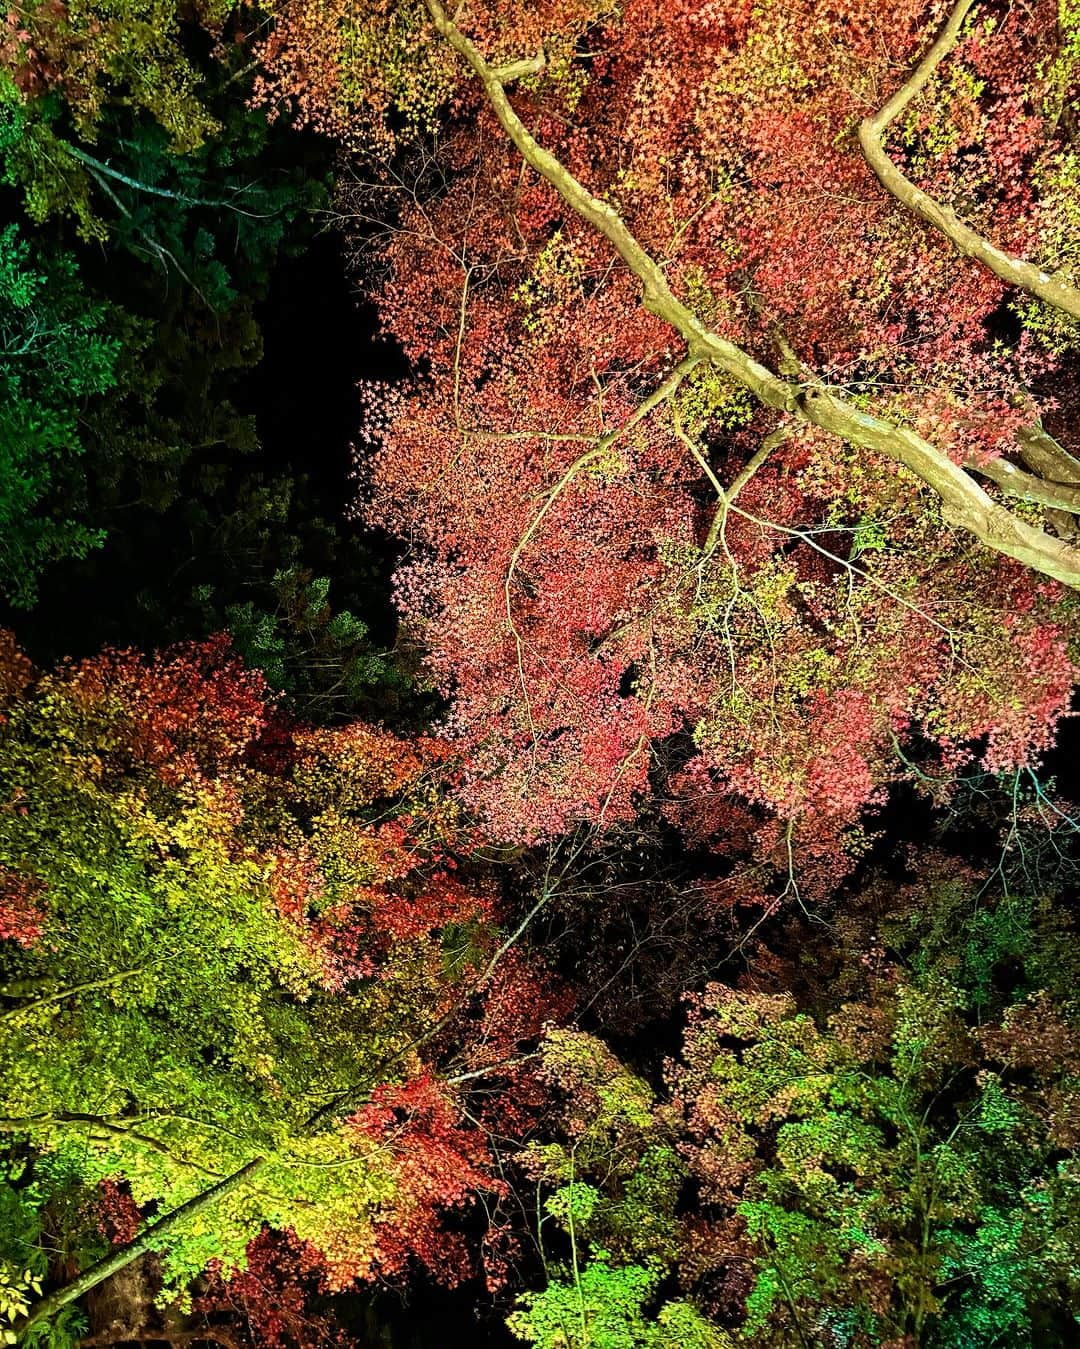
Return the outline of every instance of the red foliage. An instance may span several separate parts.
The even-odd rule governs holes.
[[[63,29],[67,6],[60,0],[45,0],[33,7],[34,33],[25,25],[26,13],[20,9],[7,9],[0,32],[0,61],[10,72],[17,89],[26,97],[39,96],[61,76],[53,40]]]
[[[112,1245],[123,1246],[134,1240],[138,1232],[142,1219],[141,1211],[132,1198],[124,1180],[106,1179],[99,1184],[94,1204],[96,1228]]]
[[[248,1341],[258,1349],[318,1349],[342,1342],[343,1332],[333,1324],[332,1319],[314,1310],[311,1304],[327,1292],[325,1264],[317,1252],[290,1233],[265,1230],[248,1245],[246,1268],[227,1273],[217,1266],[208,1271],[208,1290],[195,1300],[192,1311],[216,1325],[224,1318],[241,1326]]]
[[[62,680],[65,693],[89,720],[108,721],[108,738],[87,736],[88,741],[106,746],[111,757],[152,766],[168,784],[215,777],[239,763],[266,725],[269,691],[261,672],[246,669],[233,653],[227,633],[196,643],[184,643],[149,658],[133,650],[107,650],[95,657],[64,667],[54,679]]]
[[[572,989],[555,978],[534,955],[511,949],[503,957],[485,983],[480,1006],[466,1009],[448,1028],[462,1048],[462,1059],[468,1071],[478,1075],[477,1086],[481,1089],[470,1107],[475,1118],[493,1135],[505,1139],[524,1137],[548,1101],[548,1092],[538,1073],[538,1062],[533,1051],[546,1026],[564,1023],[574,1009],[575,997]],[[488,1236],[485,1259],[497,1263],[500,1244],[494,1232]]]
[[[702,464],[685,447],[691,433],[716,476],[728,483],[777,423],[719,378],[692,376],[677,398],[599,450],[682,354],[671,328],[641,305],[640,288],[601,238],[520,160],[478,90],[413,10],[412,85],[388,67],[365,85],[343,4],[288,6],[269,53],[271,72],[317,122],[366,135],[400,96],[415,110],[432,90],[455,91],[436,187],[423,164],[400,196],[400,226],[381,248],[382,317],[424,378],[385,397],[365,513],[412,544],[395,589],[405,622],[426,644],[431,675],[453,702],[446,735],[462,757],[460,796],[498,839],[531,843],[583,819],[604,824],[629,817],[663,778],[653,751],[673,734],[692,733],[698,757],[678,783],[707,797],[692,808],[698,835],[723,836],[735,797],[763,852],[783,874],[793,865],[823,887],[842,874],[853,827],[904,769],[896,750],[911,732],[995,769],[1033,760],[1050,742],[1076,672],[1063,643],[1069,613],[1063,592],[953,534],[911,478],[891,464],[805,428],[774,449],[722,522]],[[850,132],[924,49],[943,8],[917,0],[748,5],[628,0],[589,29],[587,61],[569,54],[600,8],[570,0],[531,8],[506,0],[460,20],[491,57],[517,57],[546,41],[550,77],[511,90],[527,126],[589,187],[613,204],[704,322],[775,364],[778,329],[799,361],[884,415],[916,426],[955,457],[993,458],[1040,409],[1029,390],[1047,387],[1054,361],[1028,333],[1010,347],[995,339],[1005,289],[879,187]],[[1036,247],[1051,209],[1028,185],[1062,148],[1057,124],[1047,118],[1047,72],[1058,40],[1054,5],[1044,0],[963,41],[889,147],[917,181],[962,208],[1006,248]]]
[[[25,948],[30,948],[40,939],[44,928],[45,916],[41,903],[44,888],[33,878],[0,864],[0,941],[10,940]]]
[[[33,678],[33,665],[16,644],[14,633],[7,629],[0,628],[0,724],[4,723],[3,708],[6,703],[20,697]]]
[[[490,922],[494,915],[492,898],[475,887],[467,887],[455,877],[444,872],[436,872],[421,878],[415,890],[370,890],[366,896],[372,920],[379,931],[392,941],[408,941],[449,925],[473,922]]]
[[[380,1085],[369,1102],[348,1121],[357,1136],[385,1147],[391,1153],[398,1194],[391,1213],[377,1224],[373,1269],[384,1276],[401,1273],[412,1258],[419,1261],[442,1282],[452,1285],[471,1274],[469,1251],[463,1238],[442,1228],[444,1212],[469,1206],[480,1193],[501,1194],[503,1185],[491,1176],[492,1158],[484,1135],[474,1128],[462,1126],[460,1112],[441,1085],[426,1073],[400,1086]]]

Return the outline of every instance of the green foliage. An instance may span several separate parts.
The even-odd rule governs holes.
[[[6,1160],[0,1164],[0,1342],[15,1343],[17,1337],[13,1325],[41,1294],[58,1231],[65,1247],[63,1255],[70,1255],[73,1240],[82,1234],[78,1206],[86,1194],[70,1176],[50,1176],[47,1168],[30,1174],[24,1162]],[[66,1307],[52,1319],[37,1326],[21,1342],[44,1349],[74,1349],[89,1328],[84,1314],[76,1307]],[[100,1237],[96,1243],[85,1243],[79,1253],[89,1261],[102,1253]]]
[[[185,1101],[225,1115],[250,1112],[271,1081],[303,1071],[288,1052],[297,1047],[310,1054],[296,1000],[311,995],[316,970],[271,908],[259,860],[230,844],[230,828],[212,791],[170,792],[143,773],[119,778],[104,768],[100,744],[101,730],[54,686],[45,685],[42,696],[10,717],[0,749],[5,791],[29,802],[25,812],[0,824],[0,854],[6,864],[31,872],[52,897],[56,938],[33,951],[9,957],[8,971],[23,1000],[8,1010],[1,1059],[7,1113],[25,1117],[83,1110],[106,1117],[122,1112],[134,1093],[141,1109],[182,1111]],[[68,1021],[64,990],[90,985],[58,1054],[49,1042]]]
[[[0,1340],[5,1344],[16,1344],[17,1336],[14,1327],[18,1320],[26,1315],[32,1302],[42,1294],[41,1278],[29,1267],[20,1271],[18,1263],[14,1264],[0,1258]],[[0,1202],[0,1207],[7,1207]]]
[[[684,383],[673,401],[673,407],[682,430],[694,437],[701,437],[707,433],[714,436],[739,430],[750,422],[754,409],[753,401],[748,393],[728,376],[713,366],[703,365],[698,367]]]
[[[686,1301],[665,1301],[658,1291],[676,1259],[678,1224],[675,1214],[686,1172],[654,1110],[654,1096],[645,1082],[625,1069],[604,1045],[590,1036],[567,1030],[552,1030],[543,1045],[544,1077],[565,1101],[568,1142],[531,1145],[522,1156],[528,1171],[554,1188],[543,1203],[546,1215],[540,1232],[551,1222],[570,1244],[570,1260],[548,1261],[548,1281],[544,1291],[525,1294],[507,1324],[526,1342],[547,1349],[638,1349],[669,1349],[684,1345],[720,1349],[731,1341]]]
[[[1056,123],[1064,110],[1065,102],[1070,90],[1075,84],[1080,67],[1080,4],[1075,0],[1058,0],[1058,31],[1060,44],[1053,58],[1042,73],[1046,86],[1045,98],[1047,115]]]
[[[25,239],[13,224],[0,232],[0,590],[23,607],[33,602],[42,568],[59,557],[82,556],[100,541],[101,533],[76,519],[70,496],[65,506],[45,504],[78,477],[73,465],[85,452],[80,422],[86,403],[115,385],[119,349],[112,306],[88,296],[72,255],[65,253],[42,254]]]
[[[1039,242],[1040,254],[1048,271],[1075,285],[1080,277],[1080,245],[1077,240],[1077,232],[1080,227],[1080,157],[1071,146],[1047,157],[1040,166],[1037,178],[1038,187],[1048,203],[1042,223]],[[1013,300],[1013,307],[1020,317],[1026,331],[1043,343],[1050,352],[1060,357],[1076,350],[1078,339],[1078,324],[1071,317],[1033,297],[1022,295]],[[1062,60],[1068,52],[1074,70],[1080,56],[1080,30],[1074,14],[1072,32],[1069,45],[1062,54]]]
[[[688,1302],[665,1301],[657,1310],[651,1310],[662,1274],[657,1268],[633,1265],[613,1267],[599,1254],[572,1281],[551,1280],[543,1292],[523,1294],[518,1309],[508,1319],[509,1328],[525,1342],[541,1349],[727,1349],[733,1343],[728,1336],[700,1315]]]
[[[1008,890],[982,899],[969,876],[947,877],[931,872],[895,901],[879,922],[879,932],[891,949],[902,953],[906,963],[918,979],[947,978],[969,1015],[999,1014],[1007,1004],[1046,988],[1065,999],[1080,981],[1080,958],[1066,908],[1047,897]],[[1003,970],[1012,972],[1007,993],[997,986]],[[1020,846],[1025,849],[1029,841],[1021,839]]]
[[[20,236],[4,236],[7,290],[12,293],[7,348],[30,333],[45,335],[0,369],[0,387],[11,386],[3,419],[5,464],[0,491],[0,584],[22,605],[40,602],[38,646],[50,655],[139,632],[155,644],[226,629],[303,716],[325,722],[362,707],[384,713],[407,697],[408,681],[370,639],[364,613],[373,566],[363,546],[343,537],[309,478],[291,464],[267,470],[253,414],[238,406],[243,385],[263,356],[262,336],[255,315],[278,261],[310,239],[312,215],[326,202],[327,153],[247,108],[235,55],[223,65],[199,65],[199,99],[215,112],[204,137],[180,155],[169,129],[137,101],[106,98],[95,112],[93,153],[73,141],[62,103],[51,94],[26,100],[9,82],[0,120],[0,146],[16,157],[35,220],[74,212],[104,248],[84,256],[78,271],[72,254],[35,252]],[[58,163],[69,200],[54,199],[51,171]],[[85,554],[109,535],[108,556]],[[42,593],[37,581],[48,566],[54,578]],[[47,155],[32,148],[45,136],[52,136]],[[336,574],[333,604],[326,575]],[[92,602],[70,603],[85,589]]]
[[[248,111],[229,89],[225,71],[207,74],[207,96],[223,108],[219,135],[182,158],[172,152],[159,125],[132,118],[128,108],[111,111],[100,129],[109,151],[110,178],[95,170],[101,216],[107,222],[110,257],[96,277],[99,286],[131,316],[115,393],[92,418],[90,443],[94,509],[105,516],[137,506],[160,513],[185,496],[228,492],[234,462],[259,448],[253,417],[236,408],[237,387],[262,356],[262,337],[254,315],[280,255],[303,245],[312,215],[326,200],[325,181],[282,156],[282,130],[271,132],[261,115]],[[117,266],[124,254],[135,260],[135,266]]]
[[[7,532],[12,572],[34,540],[39,554],[18,578],[20,602],[40,606],[28,635],[47,656],[127,638],[133,629],[154,645],[227,629],[301,715],[324,723],[360,709],[382,715],[406,702],[410,683],[369,635],[367,616],[377,562],[332,516],[342,507],[293,462],[267,465],[254,415],[239,404],[264,351],[256,314],[278,262],[310,240],[314,215],[326,201],[327,151],[246,107],[238,55],[223,65],[200,64],[200,97],[214,112],[214,132],[180,155],[165,128],[136,104],[106,100],[96,114],[94,152],[58,136],[48,161],[66,155],[63,183],[81,184],[80,209],[104,247],[83,256],[77,276],[87,316],[106,316],[112,378],[92,399],[62,377],[63,363],[52,353],[61,391],[76,411],[54,434],[80,457],[34,443],[22,452],[33,472],[4,474],[10,506],[0,513],[19,522]],[[13,155],[63,118],[63,107],[51,96],[34,101],[36,122],[17,96],[4,123]],[[43,167],[26,161],[23,186],[44,193],[39,219],[64,212],[49,197]],[[45,258],[41,278],[58,291],[67,274]],[[83,556],[107,535],[107,555]],[[33,584],[49,566],[45,589]]]
[[[669,1218],[677,1193],[678,1163],[654,1114],[654,1096],[647,1084],[622,1065],[607,1047],[591,1036],[565,1029],[553,1029],[546,1038],[542,1049],[544,1078],[565,1101],[568,1143],[554,1142],[527,1148],[524,1159],[534,1175],[557,1188],[556,1217],[573,1194],[595,1195],[586,1230],[620,1253],[656,1257],[655,1236]],[[594,1178],[603,1178],[602,1195],[589,1184]],[[650,1172],[661,1182],[658,1188],[650,1182]]]
[[[20,92],[8,70],[0,67],[0,183],[20,191],[29,221],[39,224],[53,216],[69,214],[75,217],[80,237],[84,239],[104,238],[104,228],[94,213],[90,199],[91,184],[84,167],[71,152],[71,147],[52,129],[63,108],[57,95],[48,94],[29,103]]]
[[[365,623],[347,610],[334,610],[329,601],[330,581],[295,566],[275,573],[272,582],[276,605],[272,611],[259,607],[252,599],[225,607],[224,615],[238,651],[248,663],[263,671],[270,686],[288,694],[290,702],[306,717],[322,722],[363,704],[375,688],[397,687],[404,693],[405,681],[392,665],[387,654],[374,651]],[[205,596],[209,612],[213,613],[214,590],[208,586],[200,593]]]
[[[262,114],[249,109],[230,87],[229,69],[209,68],[203,79],[204,96],[220,111],[215,134],[183,155],[177,154],[159,123],[134,117],[127,107],[111,110],[99,129],[104,149],[109,150],[107,165],[81,151],[81,164],[91,178],[98,210],[107,223],[109,243],[149,262],[159,294],[168,292],[167,280],[188,286],[187,304],[197,300],[216,313],[225,313],[242,298],[249,305],[265,292],[271,268],[281,251],[293,246],[298,226],[327,205],[327,187],[322,172],[308,172],[302,153],[287,153],[286,128],[271,130]]]
[[[906,1341],[949,1349],[977,1345],[1066,1345],[1080,1297],[1075,1251],[1080,1221],[1080,1182],[1075,1157],[1080,1058],[1076,1053],[1075,944],[1062,907],[1042,898],[996,893],[931,856],[910,886],[874,887],[850,904],[826,950],[812,942],[798,951],[815,1012],[791,996],[713,986],[693,1001],[682,1062],[668,1067],[669,1096],[660,1100],[600,1042],[566,1030],[552,1032],[544,1048],[544,1072],[560,1104],[561,1129],[524,1149],[523,1164],[549,1190],[539,1228],[548,1261],[548,1287],[523,1299],[510,1325],[527,1343],[653,1345],[664,1321],[656,1306],[668,1278],[706,1298],[710,1274],[722,1284],[737,1276],[745,1301],[738,1341],[756,1345],[874,1346]],[[706,1301],[687,1313],[698,1318],[715,1308]]]
[[[715,1101],[723,1124],[707,1132],[690,1125],[698,1142],[690,1173],[709,1175],[722,1158],[754,1160],[726,1198],[742,1221],[756,1253],[756,1276],[742,1333],[754,1343],[782,1342],[793,1314],[810,1337],[843,1334],[842,1343],[878,1344],[912,1334],[918,1343],[1024,1345],[1048,1310],[1077,1296],[1075,1269],[1046,1255],[1070,1242],[1080,1190],[1071,1154],[1072,1130],[1060,1122],[1075,1109],[1079,1080],[1076,1056],[1052,1049],[1076,1034],[1068,1006],[1074,986],[1061,918],[1044,902],[1014,896],[974,898],[970,879],[932,886],[933,901],[901,906],[882,925],[890,949],[908,949],[910,965],[884,972],[866,985],[863,1000],[846,1002],[821,1022],[799,1011],[793,999],[711,988],[690,1031],[687,1066],[674,1076],[683,1101]],[[996,982],[1005,963],[1014,973],[1006,996]]]
[[[583,1228],[595,1211],[600,1194],[596,1187],[580,1182],[571,1182],[554,1191],[545,1202],[545,1207],[561,1226],[569,1230],[571,1226]]]

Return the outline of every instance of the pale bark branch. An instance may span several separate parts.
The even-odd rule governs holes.
[[[1064,483],[1080,484],[1080,461],[1067,450],[1039,424],[1020,430],[1016,437],[1023,458],[1028,467],[1043,478]]]
[[[1027,472],[1005,459],[999,458],[984,463],[969,460],[968,467],[988,478],[1009,495],[1024,501],[1039,504],[1072,514],[1080,513],[1080,484],[1048,480]]]
[[[894,197],[946,236],[962,254],[980,262],[1003,281],[1026,291],[1075,319],[1080,319],[1080,290],[1057,274],[1051,274],[1032,263],[1005,253],[965,223],[951,210],[917,187],[893,162],[884,148],[885,133],[892,122],[924,88],[942,60],[955,46],[964,20],[975,0],[959,0],[946,23],[914,72],[878,113],[859,124],[858,136],[865,158],[884,188]]]
[[[1039,424],[1019,431],[1016,438],[1021,450],[1021,455],[1027,467],[1042,478],[1073,485],[1080,485],[1080,462]],[[1046,510],[1047,520],[1062,538],[1073,544],[1080,542],[1080,526],[1073,514],[1051,507]]]
[[[61,1112],[50,1116],[0,1118],[0,1133],[31,1133],[38,1129],[68,1125],[87,1129],[89,1133],[134,1142],[177,1164],[200,1172],[205,1175],[220,1179],[223,1173],[175,1153],[162,1140],[136,1130],[133,1126],[136,1121],[125,1121],[122,1116],[109,1117],[77,1112]]]
[[[249,211],[237,205],[235,200],[202,198],[163,188],[141,181],[115,169],[74,144],[64,142],[64,150],[88,168],[95,176],[104,175],[134,190],[157,197],[178,201],[186,205],[228,209],[253,219],[271,219],[274,213]],[[234,198],[241,195],[246,189],[236,189],[233,194]]]
[[[36,998],[19,1006],[0,1013],[0,1021],[14,1019],[46,1006],[61,1002],[85,992],[108,988],[146,972],[147,967],[141,966],[105,977],[64,988]]]
[[[718,491],[719,501],[704,547],[706,557],[712,554],[725,527],[729,509],[742,490],[766,461],[772,451],[792,434],[794,428],[789,424],[778,428],[764,438],[761,445],[732,481],[726,490],[721,488],[711,471],[708,475]]]
[[[451,21],[439,0],[424,0],[436,28],[473,71],[481,83],[501,126],[528,164],[555,188],[565,203],[606,238],[642,285],[644,307],[670,324],[688,344],[690,355],[717,365],[763,403],[834,434],[862,448],[881,453],[909,469],[940,496],[947,523],[970,532],[985,545],[1071,587],[1080,588],[1080,550],[1023,521],[993,500],[958,464],[915,432],[864,412],[826,387],[783,379],[744,350],[708,329],[691,309],[674,295],[660,266],[639,243],[614,209],[591,193],[529,133],[509,102],[504,85],[473,43]]]

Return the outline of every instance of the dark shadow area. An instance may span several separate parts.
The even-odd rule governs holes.
[[[397,552],[391,539],[350,519],[348,507],[356,495],[351,448],[362,418],[358,382],[401,378],[405,363],[390,344],[376,340],[374,308],[354,300],[337,235],[325,232],[276,264],[266,297],[253,309],[263,345],[259,364],[217,389],[213,371],[200,370],[211,397],[229,397],[233,422],[253,418],[253,448],[219,443],[196,447],[169,488],[176,497],[162,508],[149,499],[112,500],[104,484],[90,481],[91,514],[106,530],[105,544],[82,559],[64,560],[45,571],[37,604],[29,611],[0,607],[0,623],[13,627],[32,658],[41,663],[91,654],[107,644],[147,649],[217,630],[224,609],[257,596],[280,569],[297,566],[331,581],[330,603],[360,616],[376,645],[390,647],[397,629],[388,586]],[[216,316],[194,307],[189,325],[212,328]],[[213,341],[206,338],[202,359],[214,362]]]

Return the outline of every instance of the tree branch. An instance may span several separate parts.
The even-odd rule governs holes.
[[[1021,500],[1039,504],[1072,514],[1080,514],[1080,482],[1074,483],[1048,480],[1027,472],[1005,459],[999,458],[983,463],[968,460],[967,466],[991,480],[1008,494]]]
[[[1005,253],[963,222],[950,208],[944,206],[917,187],[898,169],[884,149],[885,132],[891,123],[925,87],[941,61],[955,46],[963,22],[975,0],[959,0],[947,22],[915,71],[878,113],[860,124],[858,136],[865,158],[884,188],[893,196],[950,239],[961,253],[980,262],[1006,283],[1021,288],[1075,319],[1080,319],[1080,289],[1028,262]]]
[[[1080,485],[1080,462],[1038,423],[1020,431],[1016,437],[1025,464],[1040,477],[1062,483]],[[1046,515],[1048,521],[1062,538],[1073,544],[1080,542],[1080,527],[1072,514],[1055,508],[1047,508]]]
[[[57,1003],[82,993],[114,986],[128,979],[146,972],[148,967],[142,966],[121,971],[110,976],[67,987],[24,1003],[20,1006],[0,1012],[0,1021],[17,1018],[42,1007]]]
[[[177,1154],[159,1139],[136,1130],[134,1124],[154,1117],[141,1117],[129,1121],[120,1116],[110,1118],[93,1114],[73,1112],[62,1112],[48,1116],[0,1118],[0,1133],[30,1133],[39,1128],[67,1125],[87,1128],[92,1135],[95,1130],[99,1134],[124,1140],[132,1140],[178,1165],[196,1170],[205,1175],[221,1179],[223,1173]]]
[[[714,551],[725,524],[729,508],[747,484],[766,461],[773,450],[790,437],[794,430],[792,424],[784,424],[765,436],[760,446],[732,481],[726,490],[718,489],[720,499],[704,547],[705,556],[710,556]],[[716,487],[717,483],[710,471],[709,475]]]
[[[567,205],[605,236],[642,285],[644,307],[670,324],[687,341],[690,356],[709,361],[725,371],[763,403],[834,434],[858,446],[881,453],[908,468],[941,497],[946,521],[971,533],[985,545],[1071,587],[1080,588],[1080,550],[1018,518],[993,500],[958,464],[914,432],[862,411],[823,385],[798,384],[780,377],[738,346],[714,333],[672,293],[663,270],[639,243],[613,208],[592,194],[529,133],[511,105],[502,82],[472,42],[451,21],[439,0],[424,0],[436,28],[473,71],[482,84],[500,125],[529,165],[555,188]]]
[[[32,1325],[49,1319],[65,1306],[76,1300],[140,1256],[160,1247],[162,1238],[175,1228],[247,1180],[266,1164],[268,1157],[257,1157],[232,1174],[149,1225],[134,1241],[116,1249],[89,1267],[62,1287],[40,1300],[17,1328],[20,1337]]]
[[[65,143],[64,148],[71,156],[89,168],[94,175],[104,175],[134,190],[154,196],[177,201],[187,205],[227,209],[254,219],[270,219],[276,213],[254,212],[243,208],[228,199],[206,199],[151,185],[114,169],[79,147],[70,143]],[[234,195],[240,196],[242,190],[238,189]]]
[[[1045,479],[1072,484],[1080,484],[1080,461],[1067,450],[1039,424],[1018,431],[1016,438],[1023,458],[1028,467]]]

